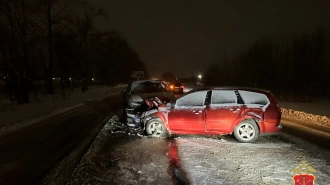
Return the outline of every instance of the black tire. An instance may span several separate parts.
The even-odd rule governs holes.
[[[259,135],[259,130],[257,124],[252,120],[244,120],[240,123],[234,129],[234,135],[236,139],[240,142],[245,143],[251,143],[256,141]]]
[[[147,134],[153,137],[162,137],[162,138],[167,136],[167,131],[165,126],[161,120],[157,118],[155,118],[150,120],[149,120],[146,125],[146,130]]]

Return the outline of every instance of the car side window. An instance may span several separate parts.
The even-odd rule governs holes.
[[[148,84],[145,88],[145,92],[148,93],[159,92],[163,92],[163,90],[160,83],[152,83]]]
[[[146,89],[146,85],[142,83],[139,83],[134,86],[132,86],[132,91],[131,91],[133,94],[144,93]]]
[[[200,106],[204,106],[205,104],[205,102],[207,91],[196,91],[198,92],[193,92],[186,95],[178,99],[177,100],[175,106],[177,108],[194,107]]]
[[[266,105],[270,103],[270,102],[266,95],[261,93],[247,91],[241,90],[238,91],[243,100],[245,104],[249,104]]]
[[[215,105],[232,104],[237,104],[237,97],[234,91],[235,90],[213,90],[212,92],[211,101],[211,105]]]

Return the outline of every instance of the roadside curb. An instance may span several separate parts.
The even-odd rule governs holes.
[[[89,135],[84,140],[80,142],[80,144],[61,160],[56,164],[54,166],[39,182],[38,184],[59,185],[65,184],[72,174],[72,173],[76,167],[79,163],[81,159],[87,151],[88,150],[100,131],[112,116],[113,115],[110,115],[101,121],[99,125],[92,130],[91,131]]]

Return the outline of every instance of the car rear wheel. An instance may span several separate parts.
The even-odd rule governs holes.
[[[252,120],[243,120],[241,123],[234,128],[234,135],[237,140],[244,143],[250,143],[256,141],[259,135],[259,131],[258,127],[254,121]]]
[[[166,127],[165,126],[162,121],[156,118],[157,119],[151,119],[151,120],[147,122],[146,126],[146,130],[147,134],[152,136],[153,137],[166,137],[167,133]]]

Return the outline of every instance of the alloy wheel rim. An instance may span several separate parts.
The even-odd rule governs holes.
[[[255,134],[255,130],[254,130],[253,126],[252,126],[249,124],[246,123],[241,125],[240,126],[238,129],[238,133],[241,139],[245,140],[249,140],[253,138]]]
[[[150,124],[150,130],[152,133],[150,134],[154,135],[158,135],[157,136],[161,134],[163,130],[163,126],[159,123],[154,123]]]

